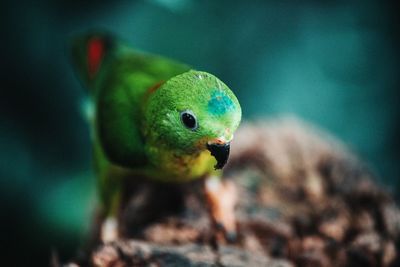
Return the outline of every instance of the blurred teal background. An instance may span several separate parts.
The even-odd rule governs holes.
[[[2,80],[0,104],[0,189],[2,234],[10,256],[18,255],[13,266],[47,266],[51,250],[57,250],[63,260],[73,255],[89,225],[95,200],[94,181],[91,170],[89,130],[80,110],[85,94],[71,68],[68,55],[68,40],[75,33],[91,29],[106,29],[124,38],[139,49],[172,57],[217,75],[234,90],[242,104],[244,119],[285,114],[293,114],[326,129],[349,145],[372,169],[387,188],[399,196],[400,191],[399,150],[400,119],[399,92],[400,85],[399,66],[399,18],[395,2],[383,1],[277,1],[226,1],[175,0],[127,1],[34,1],[2,2],[1,23],[3,30],[1,41],[2,62],[1,66]]]

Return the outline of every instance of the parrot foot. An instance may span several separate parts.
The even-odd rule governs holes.
[[[204,188],[206,198],[213,223],[216,230],[216,238],[220,241],[224,239],[224,237],[227,242],[231,243],[235,241],[237,236],[236,229],[236,224],[235,215],[234,211],[237,199],[237,190],[235,185],[232,181],[222,180],[218,177],[211,177],[206,179]]]
[[[101,239],[103,243],[109,243],[117,240],[118,236],[118,222],[116,218],[114,217],[107,217],[104,221],[101,226]]]

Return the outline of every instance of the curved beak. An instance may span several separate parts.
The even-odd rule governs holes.
[[[230,148],[230,142],[225,142],[218,138],[217,140],[211,141],[207,143],[207,148],[211,153],[212,157],[213,155],[217,161],[217,164],[213,167],[216,169],[222,169],[227,162],[228,158],[229,158]]]

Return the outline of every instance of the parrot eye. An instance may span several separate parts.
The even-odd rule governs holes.
[[[198,127],[197,119],[196,118],[192,111],[187,110],[182,112],[181,113],[180,115],[182,123],[189,129],[192,130],[196,130]]]

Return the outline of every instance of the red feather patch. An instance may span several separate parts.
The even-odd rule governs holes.
[[[87,53],[88,73],[90,78],[94,78],[94,77],[97,73],[99,71],[102,60],[104,56],[105,48],[105,46],[103,40],[99,38],[95,37],[88,41]]]

